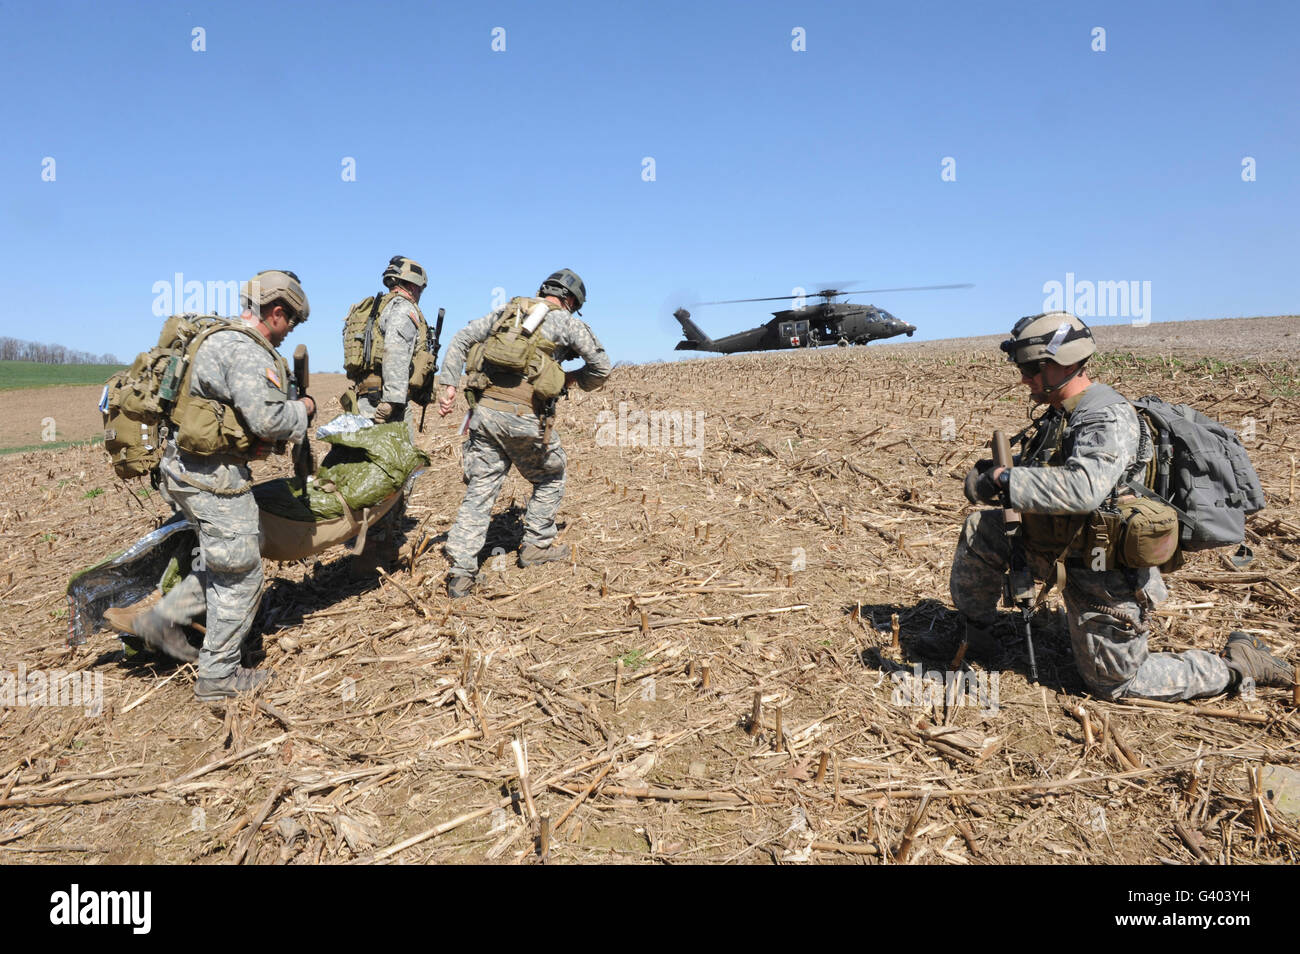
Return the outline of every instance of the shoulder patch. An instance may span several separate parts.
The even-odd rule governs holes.
[[[278,375],[274,367],[268,366],[265,370],[265,374],[268,381],[278,390],[283,390],[283,387]]]

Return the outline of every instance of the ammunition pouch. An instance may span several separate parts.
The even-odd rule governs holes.
[[[433,385],[437,370],[436,364],[432,355],[428,350],[419,350],[414,354],[408,388],[408,393],[412,399],[423,405],[428,403],[433,390]]]
[[[232,455],[248,458],[264,456],[263,447],[270,447],[246,431],[233,408],[214,400],[192,396],[180,402],[172,415],[176,428],[176,443],[180,449],[199,456]]]
[[[1134,496],[1123,496],[1089,515],[1022,514],[1026,548],[1051,560],[1075,559],[1089,565],[1094,564],[1098,555],[1104,555],[1104,568],[1124,567],[1128,568],[1171,567],[1177,559],[1179,529],[1177,513],[1165,504]]]

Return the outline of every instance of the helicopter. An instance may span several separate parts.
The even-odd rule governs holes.
[[[829,345],[847,346],[900,335],[912,336],[917,327],[900,320],[878,306],[835,301],[844,296],[890,292],[968,288],[972,284],[952,284],[852,291],[831,288],[823,289],[806,296],[781,296],[696,303],[691,306],[789,300],[797,307],[773,312],[774,317],[763,325],[714,340],[692,321],[690,312],[681,306],[673,314],[682,327],[685,340],[678,342],[675,349],[730,354],[744,352],[778,350]],[[821,304],[801,304],[807,298],[822,298]]]

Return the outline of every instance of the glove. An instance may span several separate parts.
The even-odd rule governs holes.
[[[377,407],[374,415],[372,419],[375,424],[384,424],[397,418],[397,406],[389,402],[382,402]]]
[[[964,494],[970,503],[977,504],[983,502],[977,495],[976,489],[978,482],[983,475],[993,469],[994,463],[992,459],[981,459],[969,470],[964,482]]]
[[[1002,504],[1004,497],[1004,490],[1008,485],[994,478],[994,468],[990,468],[980,475],[979,479],[975,482],[974,493],[979,502],[994,505]],[[1009,475],[1009,471],[1002,472]]]

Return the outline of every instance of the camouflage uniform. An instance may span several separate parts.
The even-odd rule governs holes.
[[[454,575],[474,576],[478,569],[477,555],[484,544],[493,506],[512,463],[534,487],[524,518],[523,546],[549,547],[557,533],[554,518],[564,493],[566,457],[558,438],[553,432],[548,445],[542,446],[543,425],[532,409],[517,404],[517,414],[479,404],[474,410],[468,440],[464,445],[463,470],[468,489],[455,523],[448,534],[446,549]],[[559,363],[581,356],[586,363],[574,376],[582,390],[600,389],[612,368],[604,348],[586,323],[560,307],[553,307],[536,331],[557,344],[552,356]],[[438,387],[457,386],[470,346],[488,338],[503,309],[499,309],[472,322],[453,337],[437,379]]]
[[[369,392],[357,395],[358,413],[372,419],[379,404],[384,402],[405,407],[405,419],[414,441],[414,405],[409,401],[408,388],[412,358],[419,343],[417,339],[418,326],[415,318],[417,306],[401,294],[395,294],[375,321],[384,339],[384,349],[381,361],[383,384],[381,393]]]
[[[200,553],[191,572],[163,598],[157,609],[166,620],[184,626],[206,612],[206,634],[198,662],[199,678],[222,679],[235,673],[240,659],[240,645],[251,626],[259,602],[263,577],[259,540],[259,511],[251,489],[251,476],[246,459],[232,455],[197,456],[181,451],[170,441],[160,468],[164,495],[197,529]],[[199,348],[194,358],[190,392],[236,408],[249,431],[266,441],[303,441],[307,428],[306,407],[288,399],[288,381],[277,381],[267,343],[265,349],[239,331],[214,332]]]
[[[415,319],[417,305],[402,295],[396,293],[376,319],[376,325],[383,335],[384,347],[381,363],[383,383],[382,392],[357,393],[357,413],[368,418],[373,418],[380,403],[386,402],[404,408],[404,419],[413,444],[415,433],[415,404],[409,401],[408,388],[411,362],[417,347],[418,326]],[[404,495],[368,532],[364,552],[354,558],[353,574],[362,577],[372,575],[376,565],[395,559],[402,542],[406,508],[406,499]]]
[[[1092,690],[1107,699],[1128,696],[1175,701],[1217,694],[1229,686],[1229,670],[1221,657],[1201,650],[1152,654],[1147,650],[1148,610],[1168,597],[1167,590],[1157,568],[1093,570],[1090,553],[1066,558],[1067,580],[1064,595],[1073,653],[1081,675]],[[1116,486],[1122,488],[1140,475],[1150,457],[1150,444],[1133,408],[1106,385],[1095,383],[1063,404],[1068,423],[1054,467],[1018,466],[1010,470],[1009,494],[1012,507],[1024,514],[1087,514],[1097,510]],[[1011,555],[1000,510],[982,510],[967,516],[951,569],[950,590],[955,607],[977,627],[990,627],[994,621]],[[1032,518],[1026,521],[1026,556],[1036,579],[1046,579],[1055,556],[1035,547],[1029,534]]]

